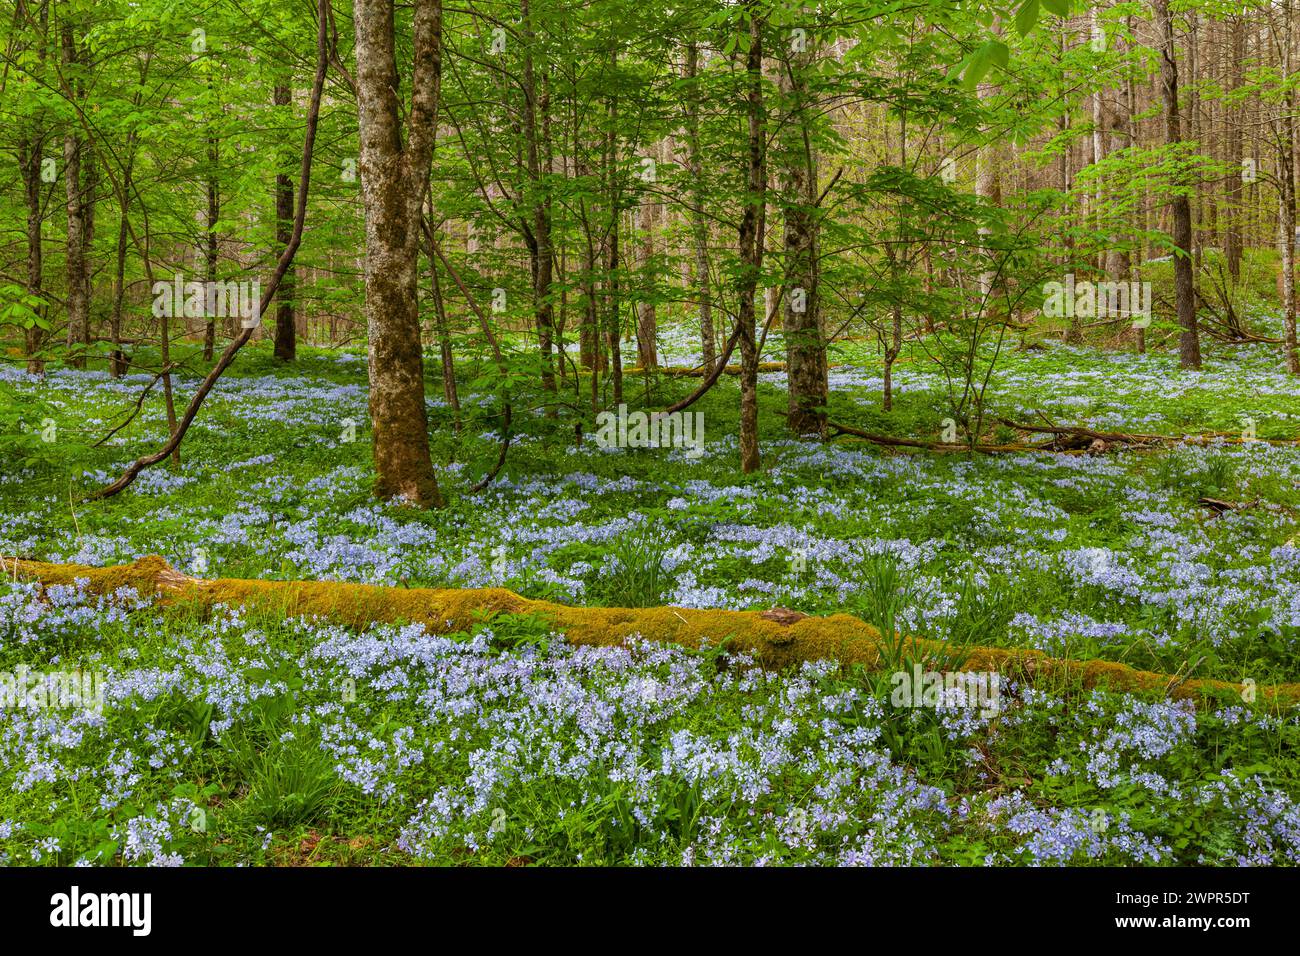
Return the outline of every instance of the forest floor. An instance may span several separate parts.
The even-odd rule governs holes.
[[[166,611],[138,597],[0,584],[0,676],[92,674],[103,697],[92,708],[0,708],[0,863],[546,864],[819,863],[1259,864],[1300,862],[1300,722],[1247,691],[1231,706],[1003,680],[995,700],[945,696],[934,706],[899,706],[890,676],[822,662],[774,673],[731,656],[645,642],[624,648],[574,647],[525,616],[500,617],[440,638],[397,623],[364,631],[231,609],[210,617]],[[499,586],[564,604],[837,611],[951,643],[1017,647],[1256,687],[1300,679],[1300,448],[1233,440],[1094,455],[925,453],[791,439],[784,431],[784,372],[765,372],[760,383],[763,471],[742,477],[738,467],[736,379],[727,377],[692,411],[704,414],[704,449],[599,448],[590,433],[576,445],[571,417],[546,418],[540,394],[516,396],[516,434],[504,473],[481,494],[467,492],[496,459],[495,397],[474,392],[474,368],[462,369],[463,433],[442,401],[430,401],[433,453],[448,508],[419,514],[371,498],[364,355],[310,349],[289,369],[255,348],[222,380],[185,441],[181,467],[149,469],[121,496],[95,504],[76,500],[167,434],[157,387],[136,419],[101,447],[92,445],[126,415],[151,376],[53,370],[42,382],[0,366],[0,386],[50,439],[48,456],[0,471],[0,554],[103,566],[157,553],[190,575],[447,587]],[[1292,439],[1300,432],[1300,393],[1267,346],[1209,350],[1203,372],[1181,372],[1170,354],[1138,356],[1051,344],[1004,351],[985,395],[990,417],[1179,436],[1209,433]],[[908,350],[894,372],[895,410],[881,412],[881,360],[868,344],[848,344],[833,354],[831,419],[871,432],[937,442],[946,408],[945,378],[921,348]],[[660,408],[699,381],[628,376],[626,402],[633,408]],[[998,425],[987,440],[1023,438]],[[177,380],[182,402],[197,379]]]

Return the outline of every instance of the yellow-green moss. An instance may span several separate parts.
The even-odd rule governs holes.
[[[788,625],[764,618],[757,612],[659,607],[641,609],[572,607],[523,597],[504,589],[437,589],[384,587],[338,582],[220,579],[204,581],[181,576],[160,557],[151,556],[127,565],[103,568],[18,561],[18,577],[48,584],[68,584],[86,578],[92,591],[104,594],[128,585],[141,593],[206,609],[222,603],[281,615],[319,617],[359,629],[374,623],[417,622],[433,633],[471,629],[476,614],[497,612],[539,615],[576,645],[617,645],[633,635],[696,649],[706,642],[715,646],[728,639],[730,650],[751,653],[765,667],[778,668],[803,661],[829,658],[874,669],[881,665],[881,642],[878,630],[848,614],[803,618]],[[1171,675],[1142,671],[1120,663],[1052,658],[1032,649],[962,648],[963,670],[994,671],[1028,681],[1073,683],[1119,691],[1152,691],[1199,700],[1239,697],[1242,685],[1210,680],[1179,680]],[[1300,702],[1300,683],[1257,687],[1258,700],[1289,705]],[[906,641],[913,655],[944,660],[954,649],[939,642],[910,638]]]

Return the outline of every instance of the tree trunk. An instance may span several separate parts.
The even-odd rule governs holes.
[[[693,187],[689,214],[694,251],[691,281],[699,311],[699,319],[702,347],[702,360],[705,368],[711,368],[717,361],[716,331],[713,323],[708,250],[708,224],[704,214],[706,196],[699,134],[700,94],[695,82],[698,76],[699,64],[698,46],[692,42],[686,46],[685,78],[690,85],[687,95],[686,132],[688,151],[687,163]]]
[[[654,282],[655,231],[658,227],[660,203],[644,200],[638,205],[639,261],[641,287],[644,292]],[[658,367],[657,354],[657,318],[655,304],[643,299],[636,306],[637,318],[636,330],[638,351],[638,364],[643,368],[654,368]]]
[[[621,211],[621,189],[617,180],[618,141],[615,129],[617,118],[617,97],[611,94],[607,109],[609,128],[606,138],[604,159],[610,206],[607,240],[607,274],[608,306],[606,338],[609,355],[609,372],[613,389],[613,401],[616,406],[623,403],[623,376],[621,351],[622,307],[619,276],[620,260],[619,242]],[[617,66],[617,52],[611,54],[611,73]]]
[[[1186,65],[1188,81],[1186,85],[1187,97],[1186,121],[1189,141],[1197,144],[1201,139],[1199,97],[1197,91],[1199,68],[1199,17],[1194,10],[1189,9],[1187,13],[1188,20]],[[1195,202],[1191,204],[1193,217],[1191,253],[1193,273],[1198,274],[1201,268],[1204,239],[1203,219],[1204,215],[1204,205],[1201,198],[1202,185],[1199,176],[1194,185]]]
[[[205,239],[205,275],[208,282],[213,283],[217,280],[218,258],[218,239],[216,227],[219,220],[220,204],[217,180],[217,167],[219,160],[219,146],[215,136],[208,136],[207,216],[207,229]],[[215,343],[216,316],[210,314],[206,316],[204,334],[204,362],[210,362],[214,359]]]
[[[521,13],[525,39],[523,67],[524,121],[528,173],[532,195],[531,234],[528,238],[533,284],[533,306],[542,363],[542,384],[544,391],[553,393],[557,390],[554,369],[554,306],[552,301],[553,265],[554,256],[548,186],[544,186],[538,116],[540,112],[544,123],[549,111],[549,94],[543,90],[540,96],[535,73],[534,52],[535,33],[532,24],[529,0],[522,0]],[[550,405],[548,414],[555,415],[555,407]]]
[[[1176,248],[1174,257],[1175,298],[1178,321],[1183,330],[1180,337],[1180,366],[1186,369],[1201,369],[1201,359],[1195,302],[1191,253],[1193,240],[1190,201],[1184,192],[1171,199],[1171,237]],[[1181,128],[1179,110],[1177,53],[1173,23],[1169,9],[1169,0],[1152,0],[1160,46],[1161,62],[1161,81],[1166,117],[1166,145],[1175,146],[1181,142]]]
[[[582,271],[579,283],[583,303],[582,318],[579,333],[579,360],[582,368],[592,370],[591,385],[592,413],[597,413],[598,373],[604,370],[604,359],[599,328],[599,304],[597,293],[596,273],[598,262],[592,216],[587,205],[584,201],[580,206],[580,220],[582,232]],[[591,174],[582,153],[582,146],[575,142],[575,173],[579,179],[585,179]]]
[[[430,262],[431,278],[431,289],[434,300],[444,393],[444,397],[453,412],[456,432],[460,430],[460,407],[457,384],[455,375],[454,356],[445,304],[441,289],[433,234],[431,229],[429,236],[428,258]]]
[[[1234,282],[1239,281],[1243,249],[1242,223],[1243,163],[1243,141],[1240,111],[1236,109],[1224,109],[1224,118],[1227,149],[1227,160],[1231,168],[1225,184],[1225,203],[1224,252],[1228,271]],[[1230,93],[1236,92],[1242,85],[1245,55],[1245,17],[1237,14],[1232,20],[1228,70],[1229,76],[1227,87]]]
[[[1282,114],[1279,118],[1279,158],[1281,247],[1283,293],[1284,347],[1287,369],[1291,375],[1300,374],[1300,357],[1297,353],[1297,336],[1295,266],[1296,199],[1294,150],[1295,146],[1294,123],[1295,97],[1292,89],[1288,86],[1283,97]],[[1281,71],[1284,83],[1290,80],[1292,69],[1292,50],[1293,36],[1291,0],[1285,0],[1283,7],[1284,27],[1282,33]]]
[[[1092,164],[1096,165],[1102,162],[1107,154],[1106,141],[1107,111],[1102,89],[1098,87],[1091,95],[1092,130],[1091,134]],[[1092,207],[1091,211],[1094,228],[1099,227],[1102,219],[1104,198],[1100,179],[1088,199]],[[1104,36],[1099,18],[1099,10],[1095,3],[1089,6],[1089,18],[1091,33],[1094,39]],[[1077,321],[1071,325],[1076,341],[1080,338]],[[1104,265],[1105,252],[1101,257]]]
[[[1130,72],[1125,83],[1126,119],[1126,138],[1130,146],[1139,147],[1139,127],[1136,86],[1132,72]],[[1131,259],[1129,273],[1133,281],[1142,281],[1141,265],[1146,259],[1145,251],[1148,241],[1145,237],[1147,226],[1147,206],[1145,198],[1139,211],[1140,217],[1138,224],[1144,236],[1136,252],[1138,266],[1134,267]],[[1136,328],[1136,350],[1138,354],[1146,354],[1146,327]],[[1129,15],[1126,19],[1126,26],[1131,34],[1133,27],[1133,18]]]
[[[748,156],[744,208],[739,231],[739,249],[741,264],[738,293],[739,342],[741,351],[739,443],[742,473],[752,473],[759,469],[757,386],[758,357],[755,314],[755,294],[762,267],[766,192],[766,135],[763,96],[763,58],[762,35],[763,18],[756,1],[747,2],[750,34],[746,65],[746,103]]]
[[[65,266],[68,324],[67,329],[68,365],[83,370],[86,366],[86,352],[90,337],[90,281],[87,253],[91,240],[88,212],[90,205],[87,183],[83,183],[82,160],[85,153],[83,141],[77,133],[69,131],[63,138],[63,173],[66,202],[67,236]],[[71,23],[65,22],[61,30],[63,65],[73,75],[69,82],[75,96],[80,94],[81,80],[75,75],[79,56]]]
[[[1115,93],[1108,87],[1095,91],[1093,99],[1093,124],[1094,163],[1102,163],[1110,153],[1131,144],[1125,142],[1127,125],[1122,117]],[[1110,240],[1101,257],[1101,268],[1110,280],[1121,280],[1127,277],[1130,267],[1129,255],[1125,250],[1114,247],[1115,237],[1110,235]],[[1106,197],[1100,181],[1094,196],[1098,217],[1102,216],[1106,206]],[[1099,9],[1093,6],[1091,12],[1094,35],[1104,37],[1099,17]]]
[[[123,376],[126,371],[126,359],[121,347],[122,321],[125,291],[125,268],[128,234],[129,199],[132,187],[131,179],[132,165],[129,155],[123,175],[123,199],[120,213],[116,249],[112,307],[110,315],[110,332],[113,345],[109,366],[110,375],[115,378]]]
[[[37,114],[21,127],[16,150],[20,174],[23,183],[26,218],[27,269],[26,293],[40,298],[43,286],[42,210],[41,191],[42,152],[45,144],[45,132],[42,119],[43,110],[38,110]],[[16,23],[25,20],[36,23],[37,32],[36,43],[39,66],[38,76],[43,76],[48,47],[49,2],[42,2],[34,16],[25,0],[18,0],[15,10]],[[39,353],[45,342],[45,330],[37,324],[23,332],[28,374],[43,375],[45,363]],[[44,319],[49,310],[42,306],[37,308]]]
[[[985,139],[976,152],[976,195],[992,205],[1001,205],[1001,167],[1003,162],[1002,133],[987,125],[983,130]],[[993,292],[994,271],[988,267],[989,252],[982,239],[991,235],[991,227],[982,224],[977,231],[981,238],[981,249],[985,262],[979,276],[979,286],[982,310],[990,309]],[[995,84],[982,82],[977,85],[976,95],[981,102],[993,99],[996,91]],[[998,23],[993,28],[998,31]]]
[[[286,272],[277,291],[277,304],[274,347],[275,358],[290,363],[296,359],[296,318],[295,313],[296,269],[291,267]],[[281,252],[291,240],[293,220],[295,212],[294,183],[286,168],[291,163],[292,155],[286,152],[282,157],[276,179],[276,243]],[[291,86],[287,84],[274,86],[273,101],[275,106],[286,108],[291,105]],[[288,116],[289,110],[280,111]]]
[[[33,296],[41,296],[43,281],[43,266],[41,188],[41,163],[40,146],[42,136],[22,137],[18,144],[18,160],[23,183],[26,214],[27,268],[26,292]],[[24,344],[27,357],[27,371],[35,376],[44,373],[44,361],[38,354],[44,343],[45,331],[37,324],[25,330]]]
[[[794,434],[815,434],[823,438],[826,430],[826,407],[829,392],[825,342],[821,325],[819,281],[819,226],[817,209],[818,161],[811,139],[807,84],[803,72],[812,58],[811,53],[792,53],[788,70],[781,71],[781,87],[792,108],[791,134],[783,162],[784,244],[786,263],[786,288],[783,313],[783,327],[787,357],[788,406],[787,426]]]
[[[421,208],[428,182],[438,106],[440,72],[441,0],[414,0],[414,71],[404,146],[394,32],[394,0],[355,0],[355,15],[361,187],[366,229],[365,312],[368,334],[369,405],[377,495],[383,499],[398,498],[414,505],[440,507],[443,503],[430,458],[418,300],[417,271]]]

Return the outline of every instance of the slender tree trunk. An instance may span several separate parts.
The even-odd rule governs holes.
[[[1118,149],[1131,145],[1126,136],[1127,126],[1121,115],[1118,92],[1109,87],[1095,91],[1093,104],[1094,142],[1094,163],[1100,163]],[[1131,267],[1129,253],[1123,249],[1115,247],[1116,238],[1112,235],[1101,257],[1101,267],[1107,278],[1118,281],[1126,278]],[[1102,216],[1106,207],[1106,197],[1100,182],[1094,196],[1098,217]],[[1094,6],[1091,10],[1094,33],[1107,43],[1100,21],[1098,8]]]
[[[923,287],[927,297],[933,293],[935,273],[930,245],[927,241],[924,245],[921,255],[924,269]],[[926,335],[933,335],[935,331],[935,325],[932,310],[927,307],[922,318],[923,328]]]
[[[596,248],[597,240],[593,233],[592,216],[585,201],[580,206],[581,213],[580,220],[582,232],[582,274],[579,282],[583,303],[582,321],[579,333],[580,363],[582,368],[593,370],[591,391],[593,415],[597,410],[597,387],[598,373],[604,369],[604,355],[601,344],[596,275],[598,260]],[[581,153],[582,147],[575,143],[575,152],[579,153],[575,161],[575,171],[580,180],[590,176],[590,171]]]
[[[38,135],[33,137],[23,136],[18,143],[19,166],[24,188],[24,201],[26,212],[27,276],[26,291],[29,295],[41,296],[43,282],[43,263],[41,189],[41,164],[40,145],[43,138]],[[38,354],[44,344],[45,332],[40,326],[35,325],[25,331],[24,340],[25,350],[28,356],[27,372],[38,376],[44,373],[44,360]]]
[[[275,358],[290,363],[296,359],[296,318],[295,314],[296,268],[291,266],[282,278],[276,297],[277,304],[274,349]],[[286,170],[292,165],[292,155],[286,152],[282,157],[276,179],[276,241],[279,249],[283,250],[291,240],[295,209],[293,180]],[[287,118],[292,101],[290,84],[274,86],[273,102]]]
[[[1242,205],[1243,183],[1243,141],[1240,108],[1228,108],[1223,110],[1228,159],[1231,170],[1225,184],[1226,221],[1224,231],[1224,253],[1229,274],[1235,283],[1240,280],[1240,270],[1243,251],[1242,218],[1244,211]],[[1245,55],[1245,17],[1237,14],[1231,23],[1231,44],[1228,53],[1228,77],[1227,87],[1230,93],[1235,93],[1242,86]]]
[[[789,69],[781,72],[781,86],[793,112],[791,132],[783,162],[784,242],[786,265],[786,286],[783,314],[783,327],[787,357],[788,406],[787,424],[792,433],[826,435],[826,407],[829,393],[825,342],[821,325],[819,278],[819,226],[817,208],[818,160],[812,141],[805,70],[812,58],[811,52],[792,53]]]
[[[717,361],[716,333],[713,320],[708,247],[708,224],[704,214],[706,196],[699,133],[700,95],[696,82],[699,70],[699,53],[697,44],[691,42],[686,45],[685,78],[690,86],[687,92],[686,134],[688,153],[687,163],[693,187],[689,215],[694,251],[691,281],[699,313],[703,364],[706,369],[712,367]]]
[[[1001,168],[1004,161],[1002,144],[999,132],[986,126],[983,131],[984,141],[976,152],[976,195],[995,206],[1001,204]],[[979,276],[979,287],[983,310],[992,307],[994,271],[988,267],[989,251],[983,240],[991,235],[991,227],[982,224],[978,230],[981,240],[981,249],[985,262]],[[995,84],[982,82],[976,87],[977,98],[982,102],[992,100],[996,93]],[[999,33],[1000,24],[995,23],[994,30]]]
[[[457,384],[455,375],[454,356],[447,314],[441,289],[433,234],[431,225],[428,246],[428,254],[431,276],[431,289],[434,300],[444,393],[444,397],[453,412],[456,432],[460,432],[460,407]]]
[[[741,350],[739,447],[742,473],[752,473],[759,469],[757,386],[758,356],[755,311],[755,296],[763,261],[763,242],[766,196],[766,128],[763,98],[763,52],[762,35],[763,19],[756,1],[747,2],[750,34],[745,83],[748,151],[744,207],[739,232],[739,249],[741,264],[738,293],[739,346]]]
[[[620,262],[621,188],[617,179],[618,141],[615,129],[618,114],[617,97],[611,95],[608,106],[609,130],[606,137],[605,165],[608,181],[610,206],[607,242],[607,284],[609,304],[607,319],[606,337],[609,354],[609,371],[613,389],[613,401],[616,406],[623,403],[623,378],[621,348],[622,306],[619,275]],[[617,66],[617,52],[611,55],[611,72]]]
[[[1176,248],[1174,259],[1175,298],[1178,321],[1183,330],[1180,337],[1180,363],[1183,368],[1200,369],[1201,359],[1194,292],[1193,265],[1191,257],[1193,239],[1190,201],[1184,191],[1171,199],[1171,237]],[[1166,145],[1174,146],[1182,142],[1179,107],[1177,53],[1173,23],[1169,8],[1169,0],[1153,0],[1152,4],[1160,44],[1161,66],[1161,83],[1166,115]]]
[[[655,231],[658,227],[660,203],[644,200],[638,207],[638,230],[640,234],[639,263],[643,290],[653,279],[653,269],[655,253]],[[657,317],[654,303],[643,299],[637,303],[637,328],[638,364],[643,368],[654,368],[658,367],[657,354]]]
[[[1135,147],[1140,147],[1136,84],[1131,70],[1126,78],[1125,89],[1126,115],[1126,133],[1128,145]],[[1144,238],[1135,252],[1136,266],[1131,258],[1129,274],[1134,281],[1142,281],[1142,267],[1146,259],[1147,204],[1145,199],[1139,210],[1139,225]],[[1140,327],[1135,330],[1136,334],[1136,350],[1138,354],[1146,354],[1146,327]],[[1133,16],[1126,16],[1126,27],[1131,35],[1133,28]]]
[[[113,346],[109,365],[110,375],[115,378],[123,376],[126,370],[126,359],[121,347],[122,323],[125,289],[125,266],[129,231],[128,226],[129,202],[132,186],[132,162],[129,156],[123,175],[123,199],[119,219],[116,249],[112,307],[110,315],[110,332]]]
[[[67,330],[68,364],[79,369],[86,368],[86,352],[90,336],[90,279],[87,255],[91,237],[87,214],[90,206],[86,182],[83,182],[82,161],[86,154],[81,137],[71,130],[63,138],[63,174],[66,202],[67,235],[65,265],[68,323]],[[61,30],[63,66],[72,76],[69,83],[75,95],[80,95],[81,81],[76,74],[79,63],[79,53],[71,22],[64,21]]]
[[[623,403],[623,376],[621,346],[622,320],[622,303],[619,272],[620,264],[620,217],[617,211],[618,202],[616,189],[615,198],[615,211],[612,216],[608,241],[608,285],[610,305],[607,318],[606,340],[609,353],[609,372],[612,383],[614,405]]]
[[[16,151],[20,175],[23,185],[26,226],[27,266],[26,293],[39,298],[43,287],[43,270],[41,181],[42,157],[46,136],[43,120],[43,110],[38,109],[37,113],[20,128]],[[15,8],[15,23],[30,19],[36,24],[37,34],[36,43],[39,75],[43,75],[48,49],[49,1],[41,2],[34,16],[28,0],[17,0]],[[23,332],[28,374],[44,375],[45,361],[39,354],[45,342],[45,330],[37,324]],[[39,307],[43,319],[48,309]]]
[[[415,505],[440,507],[443,503],[430,458],[418,300],[417,270],[422,202],[427,189],[438,108],[441,43],[441,0],[414,0],[414,68],[404,145],[394,31],[394,0],[355,0],[355,14],[361,186],[366,228],[365,305],[369,350],[370,412],[377,495],[383,499],[398,498]]]
[[[1106,157],[1106,137],[1107,113],[1103,90],[1099,86],[1091,95],[1092,130],[1091,134],[1092,160],[1093,165],[1101,163]],[[1100,180],[1089,197],[1094,228],[1100,225],[1103,213],[1104,198]],[[1097,4],[1090,4],[1089,9],[1089,17],[1091,32],[1094,38],[1104,37],[1099,16],[1099,10]],[[1078,330],[1077,325],[1073,325],[1072,330],[1077,336]],[[1105,250],[1100,257],[1104,260],[1100,265],[1104,268]]]
[[[1187,105],[1186,114],[1187,118],[1188,138],[1191,142],[1199,142],[1201,137],[1199,97],[1196,86],[1199,73],[1199,17],[1193,9],[1187,13],[1189,25],[1187,36]],[[1192,205],[1193,220],[1191,249],[1194,274],[1198,274],[1201,267],[1204,242],[1204,204],[1202,200],[1202,184],[1199,177],[1194,186],[1195,201]]]
[[[84,151],[80,137],[71,134],[64,137],[63,150],[67,224],[67,239],[65,263],[68,321],[67,336],[68,356],[67,361],[70,366],[81,369],[86,367],[86,349],[89,344],[90,281],[87,254],[90,239],[86,215],[87,210],[83,189],[82,162]]]
[[[1278,124],[1279,146],[1280,216],[1283,295],[1284,347],[1287,369],[1291,375],[1300,374],[1300,356],[1297,352],[1297,305],[1295,268],[1296,200],[1295,171],[1295,92],[1288,86],[1283,96],[1282,109]],[[1284,26],[1282,33],[1281,69],[1283,81],[1289,81],[1292,71],[1293,22],[1291,0],[1285,0],[1283,7]]]
[[[549,187],[543,183],[539,126],[539,112],[544,119],[549,112],[549,96],[544,87],[540,92],[536,77],[534,50],[535,33],[532,24],[529,0],[522,0],[521,13],[525,36],[525,48],[523,64],[524,128],[528,172],[532,194],[531,236],[528,241],[533,281],[533,306],[542,363],[542,386],[545,391],[553,393],[557,390],[554,368],[554,307],[552,296],[554,249],[552,238],[551,211],[548,197]],[[547,412],[553,416],[556,410],[552,405]]]
[[[207,227],[205,239],[205,278],[210,283],[217,281],[218,259],[218,244],[217,225],[220,213],[220,203],[217,180],[217,167],[219,160],[219,146],[216,136],[209,136],[207,141],[209,166],[207,182]],[[208,314],[205,321],[204,338],[204,362],[211,362],[214,358],[215,346],[216,316]]]
[[[891,412],[893,395],[892,384],[892,370],[901,352],[903,329],[903,321],[902,304],[896,300],[891,307],[891,335],[889,343],[886,347],[883,366],[883,387],[882,410],[886,412]]]

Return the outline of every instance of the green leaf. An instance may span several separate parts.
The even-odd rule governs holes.
[[[990,54],[990,45],[986,43],[974,51],[968,59],[962,83],[963,87],[968,90],[973,90],[988,72],[991,67]]]
[[[1033,29],[1038,19],[1040,6],[1040,0],[1026,0],[1017,12],[1015,19],[1015,25],[1019,33],[1023,36],[1028,35]]]

